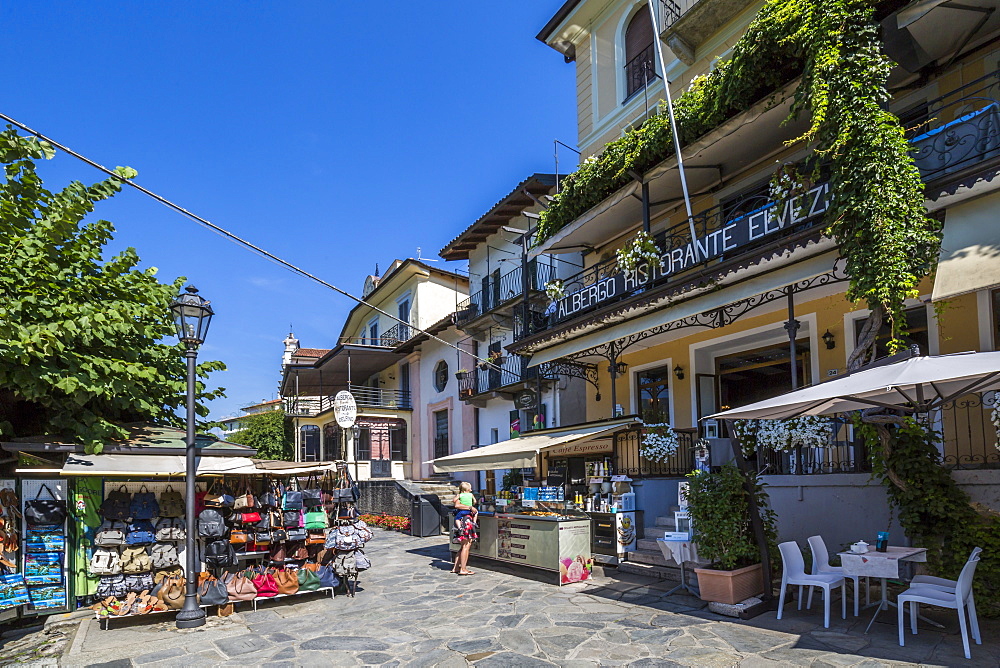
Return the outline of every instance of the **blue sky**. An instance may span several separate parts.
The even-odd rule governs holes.
[[[553,138],[575,144],[574,67],[533,38],[563,0],[425,3],[381,2],[50,2],[0,2],[1,54],[5,65],[2,112],[107,166],[130,165],[139,171],[138,183],[357,295],[367,274],[399,257],[437,257],[437,251],[527,175],[553,170]],[[352,305],[349,300],[256,257],[134,191],[128,189],[96,211],[118,227],[114,249],[133,245],[146,265],[159,268],[161,281],[184,275],[212,301],[217,314],[201,356],[224,360],[230,368],[212,378],[229,396],[212,404],[213,418],[234,413],[239,406],[274,397],[280,374],[281,342],[291,324],[304,347],[330,347]],[[97,181],[101,174],[63,154],[40,168],[50,190],[72,180]],[[575,155],[561,148],[560,161],[563,171],[575,162]]]

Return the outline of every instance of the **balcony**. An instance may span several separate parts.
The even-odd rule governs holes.
[[[932,184],[976,170],[984,163],[1000,156],[1000,69],[931,101],[902,116],[905,124],[909,126],[908,137],[914,148],[913,158],[926,184]]]
[[[661,38],[681,61],[689,65],[694,63],[696,50],[733,18],[747,7],[754,3],[750,0],[660,0],[657,21],[661,34]]]
[[[501,395],[513,396],[514,392],[533,382],[537,379],[537,367],[527,367],[528,358],[515,355],[504,355],[499,364],[483,365],[471,371],[457,374],[459,385],[460,397],[464,400],[469,400],[481,395],[492,392]]]
[[[350,385],[346,388],[353,394],[359,409],[368,408],[396,410],[412,410],[411,394],[408,390],[385,389],[354,385]],[[320,397],[285,397],[284,402],[286,414],[293,417],[314,417],[333,411],[334,396],[324,396]]]
[[[414,333],[414,328],[409,324],[398,323],[380,336],[379,342],[381,346],[394,348],[410,339]]]
[[[695,470],[694,447],[697,429],[675,429],[678,439],[679,445],[675,454],[662,462],[651,461],[641,455],[642,428],[620,432],[615,435],[615,473],[632,477],[663,476],[684,476]]]
[[[454,318],[456,326],[464,331],[481,329],[479,319],[491,314],[502,316],[511,316],[508,307],[517,300],[523,298],[525,287],[527,287],[529,297],[536,296],[545,290],[545,284],[554,277],[553,266],[532,260],[528,265],[527,286],[525,286],[520,266],[501,276],[495,281],[491,280],[487,287],[473,294],[467,299],[459,303]]]

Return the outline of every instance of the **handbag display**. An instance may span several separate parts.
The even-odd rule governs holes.
[[[357,532],[363,543],[367,543],[375,536],[364,520],[358,519],[354,521],[353,526],[356,532]]]
[[[255,545],[259,547],[269,545],[271,541],[271,531],[255,531],[250,534]]]
[[[132,522],[129,526],[125,541],[127,545],[148,545],[155,542],[155,530],[150,520],[140,519]]]
[[[244,512],[240,514],[239,518],[239,522],[245,524],[257,524],[263,520],[262,515],[258,512],[255,511],[251,512]]]
[[[122,573],[122,568],[120,560],[120,552],[116,549],[96,548],[89,563],[89,572],[94,575],[116,575]]]
[[[257,597],[257,590],[253,583],[252,578],[248,576],[247,572],[242,572],[238,573],[228,573],[223,577],[230,601],[251,601]]]
[[[277,584],[271,571],[267,569],[259,569],[251,579],[257,592],[257,597],[263,598],[276,596],[278,592]]]
[[[367,570],[371,567],[371,563],[362,549],[359,549],[354,552],[355,564],[357,571],[362,571]]]
[[[319,588],[335,588],[340,586],[340,580],[330,565],[320,565],[318,569],[315,571],[319,580]]]
[[[153,578],[151,573],[142,573],[140,574],[133,574],[125,575],[124,583],[128,591],[139,593],[143,591],[150,591],[155,585]]]
[[[285,491],[282,498],[282,509],[285,511],[297,511],[303,509],[303,494],[298,488],[297,478],[291,477],[289,487]]]
[[[278,508],[280,501],[280,495],[275,485],[274,481],[268,480],[265,484],[263,493],[257,499],[259,507],[267,509]]]
[[[186,581],[184,577],[179,576],[165,578],[158,593],[158,597],[169,609],[178,610],[182,608],[184,603],[186,592]]]
[[[219,538],[225,536],[227,531],[227,527],[224,519],[220,512],[213,508],[207,508],[200,513],[198,520],[198,536],[204,538]]]
[[[233,508],[235,503],[235,499],[231,493],[225,488],[224,484],[218,483],[214,483],[204,498],[203,502],[206,508]]]
[[[326,539],[326,533],[325,529],[320,531],[309,531],[305,540],[307,545],[325,545]]]
[[[201,605],[226,605],[229,601],[229,593],[226,584],[221,580],[213,576],[207,578],[200,584],[198,592],[199,596],[199,601]]]
[[[173,490],[172,486],[168,485],[165,490],[161,493],[159,501],[159,513],[160,517],[171,518],[179,518],[184,516],[186,511],[184,500],[180,493]]]
[[[46,484],[42,484],[34,499],[28,500],[24,503],[23,517],[28,526],[51,525],[60,525],[66,520],[67,512],[65,500],[58,499]],[[42,498],[42,492],[47,492],[51,498]]]
[[[284,543],[275,543],[270,546],[269,557],[271,561],[282,563],[287,559],[287,551]]]
[[[179,565],[179,557],[176,546],[170,543],[159,543],[152,546],[150,553],[151,564],[154,569],[164,569],[173,567]]]
[[[96,590],[96,596],[101,599],[112,597],[122,598],[126,596],[128,592],[128,588],[125,584],[125,579],[123,575],[110,575],[101,577]]]
[[[226,567],[236,565],[237,561],[235,551],[231,543],[225,539],[212,540],[205,545],[203,553],[203,560],[207,565],[215,567]]]
[[[234,544],[246,544],[249,539],[249,535],[246,531],[239,529],[233,529],[230,533],[229,543]]]
[[[105,520],[98,529],[94,539],[94,545],[104,547],[120,546],[125,544],[126,540],[126,532],[127,526],[121,522],[110,520]]]
[[[322,493],[319,482],[313,474],[307,479],[306,488],[302,490],[302,499],[303,507],[308,508],[318,507],[322,505]]]
[[[320,586],[320,580],[318,575],[311,570],[303,568],[297,571],[298,591],[316,591]]]
[[[304,541],[300,541],[296,542],[290,542],[286,544],[286,554],[288,559],[295,560],[304,560],[309,558],[309,553]]]
[[[279,594],[288,595],[297,593],[299,586],[298,577],[294,571],[283,569],[279,569],[274,574],[274,578],[277,588]]]
[[[274,542],[282,542],[287,540],[287,531],[282,528],[275,528],[270,531],[271,541]]]
[[[152,571],[152,561],[144,546],[137,546],[135,547],[126,547],[121,552],[120,559],[123,573],[128,574],[133,574]]]
[[[126,521],[129,516],[131,501],[131,497],[125,485],[121,485],[119,489],[110,492],[100,508],[100,512],[103,517],[109,520]]]
[[[308,531],[304,528],[288,528],[286,534],[287,532],[287,541],[291,542],[294,541],[305,541],[308,537]]]
[[[134,520],[150,520],[159,515],[159,506],[154,493],[148,491],[147,487],[143,485],[140,490],[133,495],[131,501],[129,515]]]
[[[155,538],[157,542],[170,541],[181,541],[186,539],[186,522],[183,518],[177,517],[163,517],[155,524]]]
[[[248,484],[243,494],[236,496],[234,502],[233,508],[236,510],[241,510],[255,507],[256,501],[253,495],[250,491]]]
[[[300,508],[299,510],[287,510],[282,513],[282,526],[286,528],[298,528],[303,526],[302,512]]]
[[[325,511],[318,507],[314,507],[305,513],[305,528],[309,530],[319,530],[327,528],[329,525],[329,517]]]

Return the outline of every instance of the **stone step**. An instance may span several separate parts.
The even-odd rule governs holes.
[[[663,530],[673,530],[676,525],[674,516],[658,516],[655,521],[655,527],[660,528]]]
[[[662,553],[658,544],[656,538],[645,538],[637,540],[637,549],[645,551],[653,551]]]
[[[680,572],[679,568],[664,566],[653,565],[631,561],[621,562],[618,566],[618,571],[622,573],[630,573],[665,580],[680,582]]]
[[[629,561],[659,566],[675,565],[673,561],[666,560],[661,552],[657,547],[656,551],[652,550],[639,549],[629,554]]]

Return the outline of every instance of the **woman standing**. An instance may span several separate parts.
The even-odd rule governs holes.
[[[471,575],[475,573],[468,570],[467,565],[472,542],[478,539],[477,527],[475,521],[475,499],[471,492],[472,488],[469,482],[461,482],[459,488],[459,494],[454,497],[453,502],[455,509],[455,535],[454,542],[461,546],[455,557],[452,572],[462,575]]]

